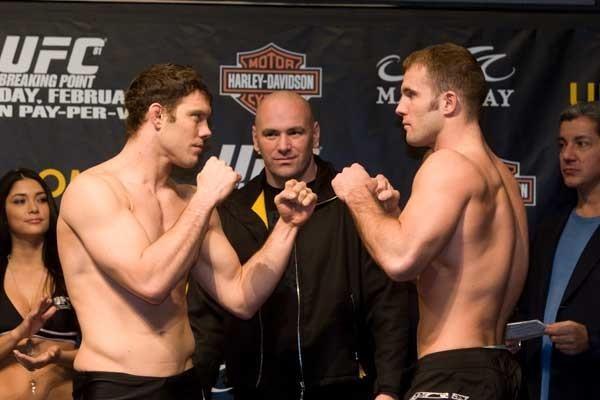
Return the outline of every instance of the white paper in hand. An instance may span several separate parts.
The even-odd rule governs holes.
[[[506,329],[505,335],[507,340],[525,340],[539,337],[543,336],[546,325],[538,320],[530,320],[526,321],[523,321],[512,323],[507,324]]]

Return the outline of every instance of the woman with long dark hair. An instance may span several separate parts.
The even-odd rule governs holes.
[[[0,291],[0,399],[33,399],[56,400],[71,399],[73,363],[79,331],[74,311],[70,308],[58,255],[56,239],[57,210],[48,187],[38,174],[28,169],[18,169],[7,172],[0,180]]]

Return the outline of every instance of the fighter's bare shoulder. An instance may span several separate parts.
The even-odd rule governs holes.
[[[442,189],[446,188],[457,194],[475,194],[485,188],[485,182],[481,171],[477,164],[461,153],[457,151],[449,149],[442,149],[433,152],[426,158],[416,174],[413,184],[413,190],[420,188]]]
[[[88,214],[104,210],[110,210],[114,212],[115,209],[125,208],[130,209],[131,207],[129,198],[123,185],[118,178],[105,169],[100,166],[96,166],[80,174],[72,181],[63,195],[61,202],[61,217],[67,222],[73,219],[84,217]]]

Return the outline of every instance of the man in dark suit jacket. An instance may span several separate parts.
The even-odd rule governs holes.
[[[531,253],[531,262],[528,279],[522,296],[520,309],[521,319],[542,319],[547,327],[543,338],[525,342],[522,353],[524,377],[527,384],[528,397],[533,400],[580,399],[600,399],[600,151],[600,102],[579,104],[568,108],[560,115],[559,154],[561,172],[565,185],[577,191],[577,205],[559,215],[547,220],[540,225]]]

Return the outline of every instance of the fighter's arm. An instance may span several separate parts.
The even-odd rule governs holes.
[[[303,182],[287,181],[285,189],[275,198],[280,217],[262,248],[256,253],[242,266],[235,252],[224,233],[217,212],[213,213],[208,231],[202,243],[198,264],[192,269],[193,276],[211,296],[229,311],[240,318],[250,318],[269,296],[285,270],[299,228],[311,215],[317,198]]]
[[[171,290],[186,274],[196,253],[195,249],[214,206],[215,205],[198,195],[193,196],[175,224],[155,241],[151,241],[127,203],[127,198],[123,199],[103,177],[85,174],[79,176],[69,187],[63,197],[61,207],[61,218],[75,233],[82,242],[88,254],[101,270],[134,295],[151,303],[158,304],[164,300]]]
[[[345,192],[340,188],[343,199],[347,204],[356,222],[360,234],[368,250],[375,260],[392,279],[404,281],[414,279],[445,247],[456,229],[459,222],[472,195],[471,180],[477,178],[462,156],[450,151],[441,150],[434,153],[424,162],[414,179],[411,196],[406,206],[398,218],[384,211],[374,192],[375,182],[365,179],[363,184]]]

